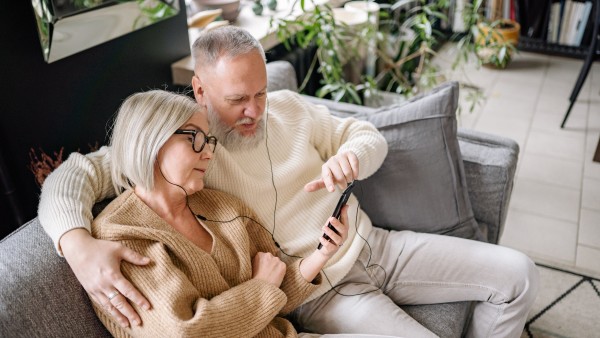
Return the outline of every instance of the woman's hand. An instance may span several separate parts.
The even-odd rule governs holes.
[[[304,190],[308,192],[316,191],[325,188],[330,192],[335,192],[335,183],[342,189],[346,188],[348,183],[358,178],[359,174],[359,162],[357,157],[352,151],[347,151],[335,155],[322,165],[322,169],[321,178],[310,182],[305,185]]]
[[[346,240],[348,236],[348,205],[345,205],[341,211],[341,221],[333,217],[330,217],[325,224],[322,231],[329,236],[330,240],[325,239],[322,235],[319,238],[322,247],[314,252],[300,262],[300,272],[304,279],[309,282],[312,282],[331,257],[336,253]],[[331,222],[332,226],[340,233],[338,235],[326,225]]]
[[[262,280],[279,288],[280,287],[286,272],[286,265],[277,257],[270,253],[264,252],[258,252],[253,259],[253,278]]]
[[[323,227],[323,233],[327,235],[331,239],[327,240],[323,235],[318,238],[322,246],[318,251],[329,259],[336,253],[346,240],[348,236],[348,216],[347,212],[348,208],[348,205],[345,205],[341,211],[341,221],[331,216]],[[337,233],[328,226],[330,223],[337,231]]]
[[[110,312],[123,328],[131,325],[141,325],[141,318],[127,300],[129,299],[143,309],[150,309],[150,302],[121,274],[120,265],[123,260],[136,265],[147,265],[151,260],[116,242],[94,239],[87,230],[79,228],[69,231],[60,238],[60,246],[67,261],[80,283],[96,303],[101,305]]]

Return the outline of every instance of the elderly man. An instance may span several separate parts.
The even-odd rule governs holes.
[[[233,27],[223,27],[203,33],[193,45],[195,72],[192,83],[197,102],[208,109],[211,129],[223,146],[217,150],[205,179],[207,187],[222,190],[238,197],[255,210],[261,224],[271,235],[283,256],[307,256],[316,249],[315,236],[323,232],[321,225],[331,214],[339,196],[335,191],[355,179],[363,179],[373,174],[382,163],[387,153],[386,141],[371,124],[353,119],[342,119],[332,116],[325,107],[308,104],[298,95],[288,91],[267,93],[267,79],[264,52],[258,42],[244,30]],[[349,202],[350,230],[346,241],[324,270],[327,281],[304,304],[294,311],[292,319],[306,330],[318,333],[355,333],[415,337],[436,336],[401,310],[399,304],[423,304],[469,300],[478,301],[467,334],[476,337],[519,337],[537,291],[537,273],[533,263],[525,255],[508,248],[454,237],[399,231],[389,231],[373,227],[367,215],[358,208],[353,196]],[[122,260],[139,265],[148,264],[148,259],[115,243],[97,240],[90,236],[91,207],[95,202],[115,195],[110,176],[110,149],[104,147],[98,151],[87,155],[74,154],[48,178],[42,190],[39,213],[42,224],[68,262],[85,289],[100,303],[105,305],[124,326],[141,324],[137,311],[151,311],[151,305],[119,271]]]

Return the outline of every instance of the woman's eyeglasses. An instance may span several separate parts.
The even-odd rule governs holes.
[[[191,141],[194,152],[199,153],[203,150],[206,144],[209,144],[209,149],[214,152],[218,141],[216,137],[212,136],[207,136],[203,131],[199,130],[193,130],[179,129],[174,132],[174,134],[184,134],[191,135]]]

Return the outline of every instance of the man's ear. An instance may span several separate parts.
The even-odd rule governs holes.
[[[194,96],[198,104],[202,106],[205,106],[204,99],[204,92],[202,83],[200,79],[196,74],[192,78],[192,85],[194,93]]]

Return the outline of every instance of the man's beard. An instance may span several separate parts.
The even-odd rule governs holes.
[[[222,122],[219,115],[208,102],[207,104],[208,118],[209,121],[210,133],[217,138],[218,142],[222,145],[229,151],[248,150],[256,148],[264,138],[265,132],[265,123],[263,119],[257,120],[248,117],[236,121],[236,125],[251,123],[256,122],[256,127],[254,131],[254,135],[249,136],[245,136],[240,133],[233,127],[228,126]]]

